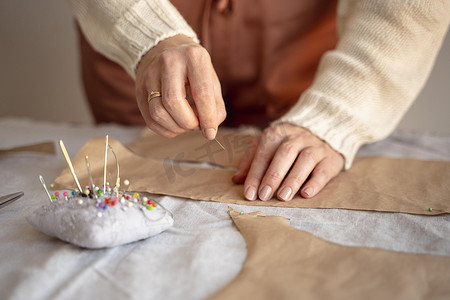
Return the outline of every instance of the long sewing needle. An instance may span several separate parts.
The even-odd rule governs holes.
[[[107,172],[106,174],[107,164],[107,154],[108,150],[109,138],[107,134],[106,136],[105,147],[104,164],[104,176],[103,193],[106,194],[106,180]]]
[[[39,175],[39,178],[44,189],[46,193],[47,194],[50,201],[50,202],[54,202],[53,201],[47,188],[44,180],[42,175]]]
[[[117,171],[116,180],[116,185],[114,189],[115,189],[116,193],[116,197],[120,196],[119,195],[120,181],[120,174],[119,163],[116,155],[111,145],[108,145],[110,149],[113,154],[116,161],[116,167]]]
[[[74,169],[69,156],[62,140],[60,140],[59,143],[61,149],[68,165],[72,175],[81,194],[83,192],[80,185],[80,184],[76,175],[74,171]]]
[[[216,139],[218,138],[214,138],[214,139],[223,150],[225,150],[224,146]]]

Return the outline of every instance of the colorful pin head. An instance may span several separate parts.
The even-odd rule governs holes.
[[[89,161],[87,155],[85,158],[86,166],[89,178],[89,184],[82,190],[71,161],[63,142],[60,140],[60,146],[78,189],[79,190],[66,191],[62,191],[63,199],[60,198],[60,192],[56,191],[51,196],[45,185],[44,179],[40,175],[40,180],[51,202],[59,202],[64,199],[64,201],[69,203],[74,200],[77,205],[82,205],[87,207],[91,204],[99,210],[97,213],[97,217],[102,217],[109,206],[112,210],[117,205],[125,211],[128,208],[134,207],[136,205],[151,211],[157,206],[155,202],[150,199],[143,197],[137,192],[127,194],[123,191],[119,190],[120,185],[119,164],[115,153],[108,141],[108,136],[106,136],[103,177],[103,186],[99,187],[94,185],[91,174]],[[113,189],[110,185],[110,182],[106,181],[106,177],[108,146],[112,153],[116,161],[117,172],[116,177],[116,185]],[[127,179],[123,181],[125,187],[129,187],[130,183]],[[54,188],[53,183],[49,187]]]

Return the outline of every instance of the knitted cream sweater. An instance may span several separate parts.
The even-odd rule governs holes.
[[[429,74],[450,22],[450,0],[340,0],[338,7],[338,31],[339,41],[335,50],[325,53],[322,58],[312,86],[301,95],[297,104],[284,116],[275,122],[287,122],[306,127],[345,156],[345,167],[349,168],[357,151],[362,144],[369,143],[382,139],[391,133],[422,88]],[[181,33],[197,40],[196,34],[168,0],[68,0],[85,35],[96,50],[123,66],[128,73],[134,77],[136,67],[141,57],[161,40]]]

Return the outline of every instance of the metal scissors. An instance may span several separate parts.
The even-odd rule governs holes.
[[[24,195],[24,192],[19,192],[15,193],[7,195],[0,197],[0,208],[2,208],[11,203],[15,201]]]

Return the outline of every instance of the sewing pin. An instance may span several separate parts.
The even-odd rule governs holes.
[[[66,149],[62,140],[60,140],[59,143],[61,149],[68,165],[72,175],[81,194],[83,194],[83,191],[81,187],[77,177],[74,170],[72,163]]]
[[[445,211],[441,210],[440,210],[430,207],[429,206],[428,210],[431,214],[431,212],[436,212],[441,213]]]
[[[130,184],[130,181],[127,179],[126,178],[123,182],[125,187],[123,191],[124,192],[126,192]]]
[[[107,165],[107,159],[108,145],[109,141],[108,143],[109,138],[107,134],[106,136],[105,147],[104,164],[104,176],[103,193],[106,194],[106,179],[107,175],[106,171]]]
[[[46,192],[46,194],[47,194],[50,201],[50,202],[54,202],[53,201],[47,188],[44,180],[42,176],[43,175],[39,175],[39,178],[43,187]]]
[[[113,154],[116,161],[117,174],[116,177],[116,184],[115,189],[114,187],[116,193],[116,197],[120,196],[119,195],[120,181],[120,174],[119,163],[116,155],[111,145],[108,144],[109,147]]]
[[[93,181],[90,170],[90,164],[88,158],[88,156],[85,156],[86,167],[87,169],[88,174],[91,187],[92,191],[92,195],[93,194],[96,199],[97,197],[97,193],[95,193],[95,184],[94,186]]]
[[[225,150],[224,146],[216,139],[218,138],[214,138],[214,139],[223,150]]]

